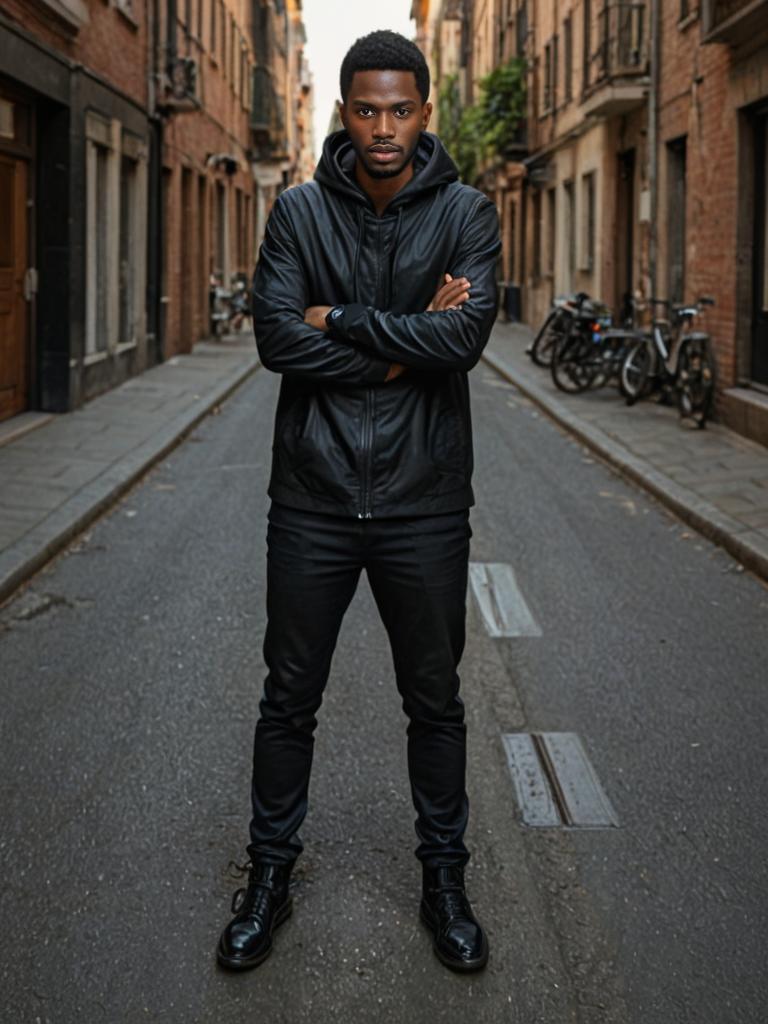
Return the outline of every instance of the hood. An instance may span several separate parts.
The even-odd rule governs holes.
[[[393,198],[387,209],[398,206],[439,186],[458,179],[458,170],[442,143],[436,135],[422,131],[414,159],[414,176]],[[370,203],[369,198],[353,178],[355,155],[347,130],[342,130],[331,134],[325,139],[322,155],[314,176],[319,183],[359,202]]]

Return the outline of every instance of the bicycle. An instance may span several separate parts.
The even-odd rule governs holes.
[[[540,328],[526,352],[535,364],[541,367],[550,367],[554,350],[568,329],[572,316],[579,311],[585,302],[589,301],[589,294],[582,292],[566,296],[558,296],[553,301],[552,308]]]
[[[623,346],[623,332],[611,327],[612,317],[609,309],[602,304],[588,299],[572,316],[566,332],[554,349],[550,366],[553,381],[560,390],[570,393],[576,393],[605,384],[617,370],[619,349],[615,346]]]
[[[690,330],[694,321],[706,308],[715,304],[713,297],[703,296],[690,305],[677,305],[663,299],[651,298],[651,305],[669,308],[674,318],[674,331],[668,319],[653,316],[651,333],[641,338],[627,352],[619,374],[620,389],[629,406],[658,389],[663,402],[675,397],[681,418],[692,419],[700,429],[704,427],[711,412],[715,394],[716,378],[716,365],[709,336],[706,332]]]

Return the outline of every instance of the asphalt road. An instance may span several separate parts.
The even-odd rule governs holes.
[[[495,1022],[563,1024],[763,1024],[768,1016],[765,953],[768,941],[764,746],[768,716],[768,590],[638,491],[624,484],[534,410],[515,390],[482,365],[472,375],[477,458],[473,561],[510,563],[542,636],[491,639],[473,605],[462,679],[470,730],[470,893],[491,937],[493,959],[483,976],[455,977],[438,964],[418,917],[419,877],[405,765],[405,734],[386,639],[364,584],[345,621],[320,721],[304,855],[296,872],[294,917],[277,933],[273,957],[255,971],[233,977],[216,968],[213,951],[235,887],[228,861],[244,859],[253,724],[262,676],[265,493],[277,381],[262,370],[115,508],[1,611],[0,842],[0,1004],[3,1024],[304,1022]],[[506,732],[570,731],[579,735],[620,820],[619,829],[530,829],[521,823],[500,736]]]

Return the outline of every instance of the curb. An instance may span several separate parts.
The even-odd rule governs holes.
[[[251,364],[239,367],[223,378],[212,392],[197,401],[152,438],[124,456],[71,497],[39,524],[0,554],[0,605],[8,600],[17,589],[56,555],[94,520],[106,511],[156,463],[169,454],[209,413],[214,407],[224,401],[260,367],[261,363],[256,358]]]
[[[482,356],[483,361],[533,402],[551,419],[584,443],[612,467],[647,491],[669,508],[682,520],[713,542],[727,551],[745,567],[768,581],[768,544],[763,550],[744,536],[745,527],[693,492],[679,485],[597,429],[583,421],[542,388],[518,376],[496,354],[485,350]]]

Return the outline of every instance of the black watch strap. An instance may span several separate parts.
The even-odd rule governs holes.
[[[327,327],[331,329],[344,313],[344,305],[336,305],[330,309],[326,315],[325,319]]]

